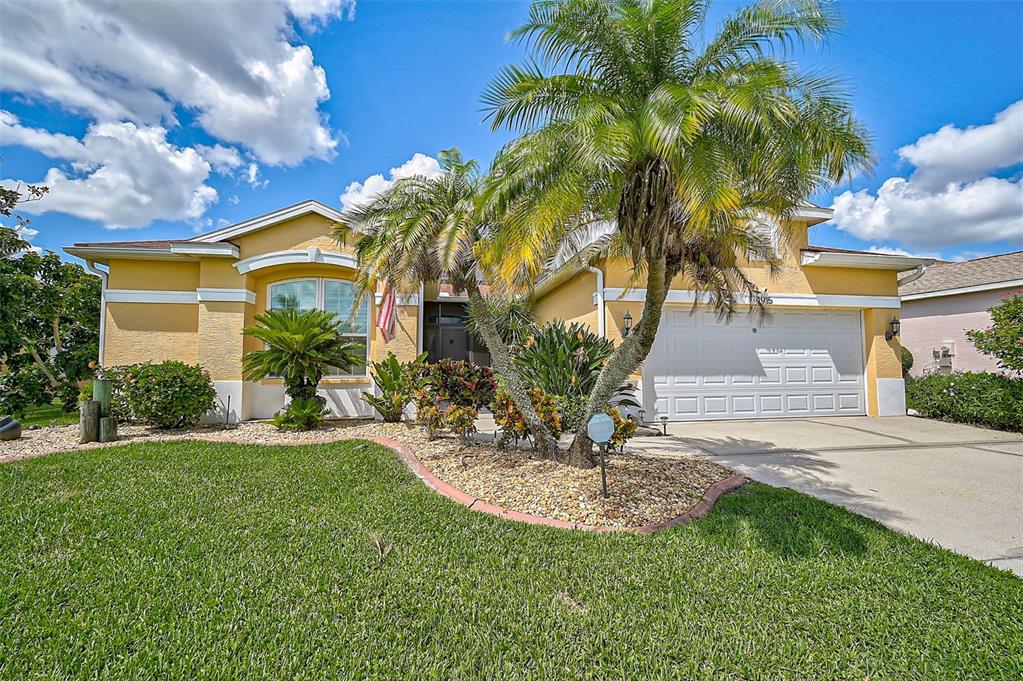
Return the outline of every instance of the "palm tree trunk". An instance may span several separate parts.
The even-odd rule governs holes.
[[[650,353],[655,339],[668,289],[666,260],[662,258],[648,262],[646,295],[640,319],[630,335],[618,346],[602,369],[589,395],[584,423],[597,413],[603,411],[616,390],[640,365]],[[582,429],[576,436],[569,449],[569,459],[576,461],[587,459],[593,466],[592,442]]]
[[[523,384],[508,348],[498,332],[495,321],[477,286],[471,283],[467,291],[474,318],[490,353],[492,363],[496,371],[504,381],[504,386],[518,409],[522,413],[538,454],[544,458],[557,460],[561,458],[561,452],[557,441],[551,432],[538,416],[533,406],[528,390]]]

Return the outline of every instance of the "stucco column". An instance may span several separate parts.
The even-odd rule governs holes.
[[[901,347],[897,337],[889,341],[885,339],[885,334],[889,327],[890,320],[898,318],[899,309],[870,308],[863,311],[866,355],[867,413],[872,416],[887,416],[906,415],[905,396],[905,384],[902,376],[901,363]]]

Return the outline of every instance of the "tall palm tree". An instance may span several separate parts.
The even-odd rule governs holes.
[[[301,312],[294,309],[268,311],[254,317],[256,323],[243,329],[244,335],[256,338],[265,344],[265,349],[248,352],[243,358],[243,377],[250,381],[257,381],[270,376],[280,376],[285,383],[287,395],[293,400],[315,398],[317,386],[328,367],[350,368],[364,361],[357,353],[362,344],[348,340],[341,335],[345,322],[333,313],[317,310]]]
[[[507,67],[483,95],[491,124],[523,133],[503,149],[495,163],[487,203],[505,217],[481,259],[509,278],[528,278],[542,270],[550,253],[589,221],[612,220],[616,228],[610,244],[631,256],[637,283],[645,282],[646,295],[640,320],[604,367],[589,398],[587,418],[603,408],[614,391],[651,351],[670,281],[681,273],[693,288],[703,288],[723,316],[734,313],[739,294],[748,293],[762,310],[763,296],[741,271],[742,259],[773,252],[763,236],[748,223],[762,213],[783,222],[817,190],[870,163],[868,138],[834,80],[801,71],[782,58],[790,44],[826,39],[837,21],[827,1],[764,0],[740,10],[704,41],[708,0],[539,0],[532,5],[527,22],[510,35],[528,45],[533,59],[524,66]],[[589,453],[591,444],[582,436],[572,448]]]
[[[367,203],[347,209],[333,236],[343,244],[358,236],[354,246],[359,272],[358,288],[362,294],[376,291],[378,283],[388,284],[396,291],[409,294],[417,291],[421,281],[448,281],[458,291],[465,291],[469,299],[475,330],[486,342],[495,371],[504,379],[505,387],[524,416],[539,454],[548,458],[559,457],[557,441],[535,412],[527,390],[518,376],[510,351],[499,330],[495,311],[502,307],[481,288],[482,272],[478,254],[493,230],[491,219],[479,208],[484,179],[475,161],[463,159],[458,149],[447,149],[438,154],[442,173],[432,178],[419,175],[397,180],[390,188]]]

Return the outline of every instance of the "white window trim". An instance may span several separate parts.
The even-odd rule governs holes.
[[[366,355],[365,368],[363,373],[359,374],[352,373],[348,374],[326,374],[320,379],[364,379],[369,377],[369,367],[371,360],[371,344],[373,309],[373,302],[367,298],[363,298],[367,306],[367,329],[365,334],[354,334],[348,333],[340,334],[344,337],[364,340]],[[269,282],[266,286],[266,300],[265,311],[272,310],[272,287],[281,284],[303,281],[316,281],[316,309],[323,311],[325,298],[324,281],[334,281],[354,285],[354,281],[333,277],[296,277]]]

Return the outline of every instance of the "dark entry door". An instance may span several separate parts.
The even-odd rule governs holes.
[[[484,346],[471,335],[465,327],[465,321],[468,315],[465,304],[446,302],[427,302],[424,311],[425,320],[424,331],[428,361],[433,362],[445,357],[457,360],[468,360],[480,364],[489,365],[489,354]]]

